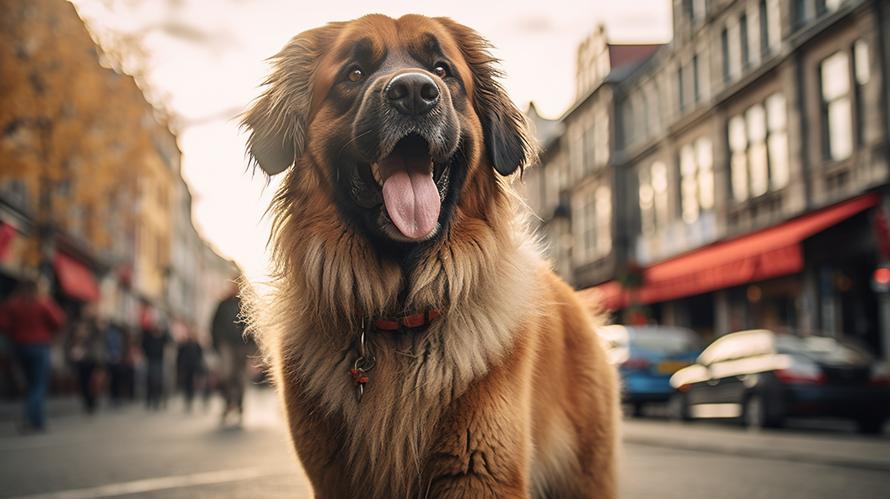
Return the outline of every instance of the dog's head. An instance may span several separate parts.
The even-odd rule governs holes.
[[[314,168],[323,189],[328,189],[342,216],[374,242],[390,246],[412,245],[434,239],[449,223],[467,181],[487,166],[505,176],[524,166],[532,154],[523,115],[510,101],[496,79],[499,74],[485,40],[472,30],[449,19],[407,15],[395,20],[378,14],[347,22],[335,23],[297,35],[274,59],[275,69],[266,82],[266,90],[244,117],[243,124],[250,131],[248,147],[254,160],[270,176],[296,165],[298,177],[302,168]],[[494,175],[490,168],[484,174]]]

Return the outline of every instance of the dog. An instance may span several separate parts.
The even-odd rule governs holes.
[[[271,239],[274,290],[249,307],[250,329],[261,342],[282,399],[293,445],[318,498],[489,497],[615,498],[615,461],[618,408],[616,375],[595,335],[594,317],[550,269],[528,229],[510,182],[536,157],[524,118],[498,82],[500,74],[488,42],[476,32],[448,18],[367,16],[347,22],[335,22],[297,35],[272,60],[273,68],[261,94],[242,117],[250,158],[269,175],[287,172],[269,208],[274,217]]]

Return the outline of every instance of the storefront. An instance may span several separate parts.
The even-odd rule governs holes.
[[[808,333],[847,338],[861,343],[877,353],[881,351],[878,296],[871,286],[873,272],[878,266],[879,260],[872,219],[880,198],[875,194],[868,194],[742,237],[716,243],[655,264],[644,269],[641,287],[628,290],[614,281],[580,292],[590,300],[597,301],[619,318],[690,327],[707,338],[733,331],[755,328],[791,329]]]

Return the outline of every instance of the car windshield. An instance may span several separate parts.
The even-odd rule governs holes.
[[[855,345],[839,341],[829,337],[815,336],[801,336],[779,335],[776,339],[777,351],[781,353],[802,355],[820,363],[833,364],[869,364],[873,359],[869,353]]]
[[[691,331],[680,329],[658,328],[633,329],[630,343],[632,348],[643,350],[653,353],[657,353],[669,355],[698,351],[700,344],[698,337]]]

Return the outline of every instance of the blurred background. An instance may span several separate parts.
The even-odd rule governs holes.
[[[520,187],[554,269],[610,318],[601,334],[621,375],[627,415],[622,473],[623,497],[889,497],[890,459],[890,224],[890,5],[881,0],[691,0],[504,2],[290,2],[282,0],[3,0],[0,14],[0,330],[0,497],[108,497],[128,495],[167,497],[309,497],[304,478],[293,462],[275,400],[246,344],[227,348],[233,279],[243,276],[263,290],[269,222],[263,213],[278,183],[249,170],[237,117],[257,94],[270,56],[303,29],[368,13],[448,15],[490,38],[507,74],[503,84],[527,116],[541,150],[540,162],[525,171]],[[234,373],[253,380],[245,391],[227,381]]]

